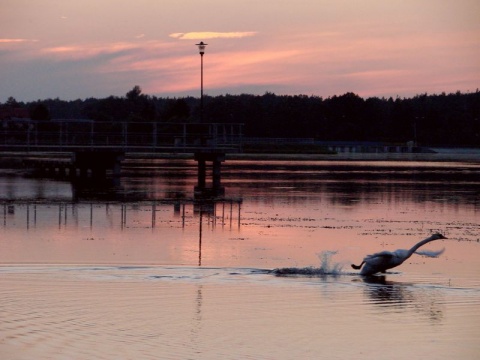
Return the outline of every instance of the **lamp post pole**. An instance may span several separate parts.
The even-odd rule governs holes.
[[[201,88],[200,107],[200,122],[203,123],[203,115],[204,111],[203,106],[203,56],[205,52],[206,44],[201,41],[200,43],[196,44],[198,46],[200,57],[201,55]]]

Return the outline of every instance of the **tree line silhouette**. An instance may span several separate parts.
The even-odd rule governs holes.
[[[263,95],[242,94],[236,95],[204,96],[204,121],[222,123],[244,123],[244,136],[251,137],[311,138],[321,141],[349,141],[403,143],[413,141],[422,146],[440,145],[447,146],[480,146],[480,93],[478,89],[473,93],[423,94],[408,98],[385,98],[371,97],[365,99],[351,92],[326,98],[303,95],[277,95],[268,92]],[[123,121],[132,122],[198,122],[200,118],[200,99],[194,97],[162,98],[143,94],[138,85],[121,97],[113,96],[101,99],[89,98],[83,100],[65,101],[57,98],[20,103],[11,97],[0,108],[11,107],[28,108],[32,119],[38,120],[61,119],[92,119],[96,121],[111,122]]]

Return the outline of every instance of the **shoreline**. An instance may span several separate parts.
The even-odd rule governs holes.
[[[455,149],[445,148],[432,148],[433,152],[417,153],[352,153],[320,154],[292,153],[226,153],[226,160],[255,161],[407,161],[418,162],[416,161],[441,162],[460,161],[480,164],[480,148]],[[127,154],[127,159],[184,159],[188,160],[193,158],[193,153],[185,153],[169,154],[165,153],[151,154]]]
[[[226,153],[225,160],[254,161],[373,161],[391,161],[428,162],[450,162],[454,161],[480,164],[480,148],[460,149],[438,148],[434,148],[432,153],[340,153],[334,154],[270,153]],[[62,159],[66,160],[70,158],[70,153],[55,153],[41,152],[29,153],[8,152],[0,154],[0,168],[23,168],[23,160],[27,158],[41,158]],[[157,153],[153,154],[135,153],[126,154],[126,160],[130,161],[138,159],[170,159],[189,160],[193,159],[193,153]]]
[[[437,162],[462,161],[476,163],[480,164],[480,151],[477,153],[454,154],[448,153],[364,153],[350,153],[328,154],[227,154],[226,160],[256,160],[289,161],[376,161],[409,161],[416,162],[420,161]]]

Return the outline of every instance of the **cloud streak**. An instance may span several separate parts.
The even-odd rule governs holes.
[[[14,38],[0,38],[0,44],[8,44],[25,43],[32,42],[36,42],[39,40],[32,39]]]
[[[219,38],[228,38],[226,39],[239,38],[250,37],[255,36],[258,32],[189,32],[187,33],[171,33],[169,36],[176,39],[185,40],[201,40]]]
[[[92,58],[103,55],[124,53],[124,52],[133,50],[139,46],[132,43],[113,43],[111,44],[98,44],[74,45],[62,46],[46,48],[41,51],[44,55],[56,60],[75,60]]]

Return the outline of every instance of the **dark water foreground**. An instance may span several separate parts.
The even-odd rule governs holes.
[[[69,266],[25,266],[3,268],[1,274],[1,351],[7,358],[18,359],[75,359],[185,358],[208,359],[263,358],[285,359],[302,358],[363,358],[387,356],[396,359],[414,358],[419,355],[441,359],[453,358],[476,359],[479,350],[477,339],[480,299],[479,288],[451,286],[442,276],[432,274],[395,274],[367,280],[351,274],[345,275],[313,277],[276,277],[256,269],[235,268],[161,267],[81,267]]]
[[[470,163],[337,163],[316,161],[300,162],[227,162],[224,167],[225,197],[243,201],[198,203],[191,202],[196,179],[193,162],[151,160],[138,169],[127,168],[119,182],[92,187],[45,179],[35,179],[12,175],[0,177],[0,357],[8,359],[245,359],[389,358],[477,359],[480,352],[478,343],[480,292],[480,166]],[[382,276],[363,278],[349,267],[371,252],[408,248],[437,230],[450,238],[425,245],[428,250],[446,249],[438,259],[414,255],[406,263]],[[273,269],[283,269],[284,274],[276,274]]]

